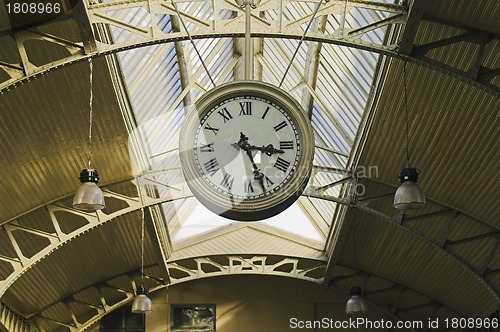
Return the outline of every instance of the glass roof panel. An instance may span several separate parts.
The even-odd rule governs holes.
[[[327,43],[319,45],[313,41],[281,38],[264,38],[260,47],[260,52],[255,58],[257,63],[255,76],[277,86],[283,80],[281,87],[293,96],[310,116],[315,135],[316,150],[313,163],[320,167],[345,169],[366,106],[378,57],[374,53]],[[217,38],[210,37],[188,41],[155,45],[121,52],[118,57],[132,105],[132,111],[138,126],[134,134],[143,142],[145,154],[152,170],[180,166],[178,151],[178,141],[186,107],[195,102],[198,97],[213,86],[212,79],[216,85],[242,75],[243,57],[239,48],[241,40],[237,43],[223,27],[213,27],[224,32],[225,37]],[[325,223],[329,228],[335,221],[337,204],[327,200],[314,198],[302,198],[283,213],[264,222],[279,228],[322,241],[326,239]],[[183,217],[177,219],[165,213],[166,222],[171,222],[171,236],[175,242],[226,225],[232,221],[216,216],[191,198],[175,208]],[[287,3],[284,9],[283,24],[298,24],[303,31],[309,22],[305,18],[311,15],[318,3],[297,1]],[[382,11],[352,8],[347,15],[346,28],[354,28],[364,26],[379,18],[389,16]],[[310,182],[317,187],[328,187],[324,194],[335,196],[341,195],[341,184],[335,185],[349,172],[345,170],[345,175],[332,172],[318,172]],[[214,14],[212,2],[204,1],[178,2],[179,7],[191,17],[203,20],[211,19]],[[124,22],[140,22],[145,27],[151,20],[140,7],[108,13]],[[339,23],[340,15],[329,15],[324,28],[326,34],[334,34],[340,27]],[[172,25],[184,30],[180,23],[173,24],[168,15],[158,15],[156,19],[161,29],[167,32],[172,30]],[[386,28],[379,28],[363,36],[366,40],[379,41],[383,39]],[[135,38],[117,27],[112,33],[113,38],[123,40]],[[267,19],[277,19],[278,12],[273,8],[263,12]],[[224,10],[217,14],[229,21],[235,12],[231,10]],[[186,27],[193,32],[196,26],[187,20]],[[311,27],[318,30],[319,16]],[[314,220],[319,214],[323,220]],[[174,225],[174,219],[180,220]]]

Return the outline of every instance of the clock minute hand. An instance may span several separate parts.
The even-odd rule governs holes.
[[[255,163],[253,159],[253,156],[251,150],[251,146],[248,142],[248,137],[246,137],[241,131],[240,135],[240,139],[236,145],[245,151],[248,157],[249,157],[252,164],[253,169],[254,179],[257,180],[262,188],[263,192],[266,192],[265,187],[263,179],[264,179],[264,175],[260,170]]]
[[[262,188],[264,194],[266,190],[265,188],[264,181],[264,174],[259,170],[254,170],[254,179],[258,181]]]

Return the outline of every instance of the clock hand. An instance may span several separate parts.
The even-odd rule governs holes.
[[[245,151],[248,157],[249,157],[252,164],[253,169],[254,179],[257,180],[262,188],[263,192],[266,192],[265,187],[263,179],[264,179],[264,175],[260,170],[253,160],[253,156],[251,150],[251,146],[248,142],[248,137],[246,137],[241,131],[240,133],[240,139],[236,145]],[[235,146],[235,144],[232,145]]]
[[[274,153],[285,153],[283,152],[285,151],[274,148],[272,144],[268,144],[270,145],[259,147],[254,145],[250,145],[249,148],[249,149],[254,150],[258,150],[266,153],[266,155],[270,156]]]
[[[260,169],[258,167],[255,163],[253,159],[253,157],[250,149],[246,148],[248,149],[245,149],[246,153],[249,157],[252,164],[253,169],[254,171],[254,175],[256,172],[260,173]]]
[[[262,187],[263,193],[266,191],[263,179],[264,179],[264,174],[259,170],[254,170],[254,179],[258,181],[261,187]]]

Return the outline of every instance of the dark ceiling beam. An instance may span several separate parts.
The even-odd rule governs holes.
[[[346,47],[351,47],[397,58],[401,58],[407,61],[429,69],[435,70],[459,79],[492,95],[500,98],[500,87],[491,83],[492,79],[500,74],[500,68],[490,68],[480,67],[476,78],[467,72],[438,61],[424,57],[409,56],[399,53],[397,49],[393,50],[363,43],[338,38],[328,35],[319,37],[316,33],[316,35],[305,35],[304,40],[338,45]],[[30,74],[12,76],[8,79],[0,83],[0,94],[19,86],[46,73],[82,61],[91,56],[81,53],[46,64],[41,66],[30,68]],[[163,38],[158,38],[150,40],[142,40],[124,45],[114,45],[98,52],[94,56],[101,56],[150,45],[179,41],[190,39],[187,35],[180,33],[179,35]],[[237,33],[218,32],[210,35],[194,33],[191,37],[194,39],[231,37],[236,38],[242,38],[244,35]],[[282,34],[270,32],[255,34],[251,37],[294,39],[301,39],[301,35]],[[19,65],[8,63],[4,61],[4,67],[12,66],[15,67]]]
[[[408,56],[412,54],[414,43],[415,37],[417,33],[421,21],[425,13],[426,8],[429,4],[429,0],[417,0],[412,2],[411,8],[408,8],[407,15],[407,20],[402,33],[401,39],[399,43],[399,53],[403,54]]]
[[[85,54],[89,54],[97,52],[97,46],[95,37],[93,32],[92,25],[90,21],[88,13],[87,8],[84,1],[77,1],[75,6],[72,9],[72,13],[76,21],[80,34],[83,43]]]
[[[185,55],[184,48],[181,41],[177,41],[179,42],[174,42],[175,52],[176,50],[177,63],[179,70],[180,82],[181,86],[181,90],[183,90],[190,85],[190,77],[192,77],[191,71],[191,67],[188,66]],[[170,20],[172,27],[172,32],[181,32],[179,17],[171,15]],[[191,105],[192,103],[191,93],[188,91],[183,100],[184,105]]]
[[[322,43],[320,42],[309,43],[307,54],[309,58],[309,61],[307,61],[304,70],[303,81],[313,90],[315,90],[318,77],[317,76],[321,55]],[[301,105],[310,119],[312,118],[313,107],[314,101],[314,97],[307,88],[303,89]],[[327,20],[327,16],[321,16],[315,20],[311,27],[312,30],[317,31],[324,32],[326,27]]]

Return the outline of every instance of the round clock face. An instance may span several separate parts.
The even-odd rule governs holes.
[[[308,121],[300,107],[292,98],[274,86],[254,81],[235,81],[221,86],[209,92],[197,101],[196,108],[188,116],[181,132],[180,148],[183,171],[189,187],[200,202],[219,215],[240,221],[260,220],[276,214],[282,211],[296,200],[307,182],[311,170],[313,149],[312,130]]]

